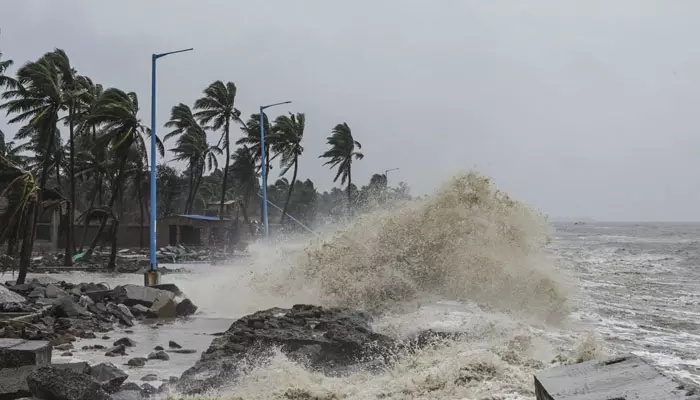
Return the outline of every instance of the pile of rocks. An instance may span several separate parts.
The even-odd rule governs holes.
[[[52,345],[60,345],[72,342],[79,338],[96,338],[96,334],[111,331],[116,324],[129,327],[139,320],[153,318],[171,318],[187,316],[195,313],[197,308],[189,299],[183,298],[179,289],[174,285],[162,285],[154,287],[146,287],[135,285],[125,285],[110,289],[106,285],[91,283],[74,284],[63,282],[58,282],[51,278],[44,276],[19,285],[10,282],[6,285],[0,285],[0,311],[5,319],[0,319],[0,337],[51,341]]]
[[[157,389],[148,383],[140,385],[133,382],[125,382],[130,376],[111,363],[103,363],[92,366],[84,362],[59,364],[51,364],[52,349],[47,341],[28,341],[20,339],[0,339],[0,389],[0,399],[17,399],[30,397],[43,400],[136,400],[148,397],[156,393]]]

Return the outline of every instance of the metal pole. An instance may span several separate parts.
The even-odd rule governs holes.
[[[391,168],[393,169],[389,169],[385,170],[385,175],[387,186],[388,188],[388,174],[389,172],[399,170],[399,168]]]
[[[260,130],[261,162],[262,183],[263,203],[263,215],[264,233],[266,238],[269,237],[268,215],[267,198],[267,190],[266,163],[265,152],[264,129],[264,111],[265,107],[261,105],[260,110]]]
[[[267,175],[266,170],[267,170],[265,154],[264,129],[264,110],[267,108],[279,105],[292,103],[290,101],[285,101],[264,106],[260,106],[260,124],[261,166],[262,179],[263,209],[263,219],[265,238],[269,237],[267,194]]]
[[[156,181],[157,159],[156,111],[156,63],[157,59],[168,55],[194,50],[192,48],[157,54],[152,54],[152,73],[151,108],[151,159],[150,182],[150,257],[150,267],[145,276],[145,286],[151,286],[159,283],[159,276],[157,270],[156,248],[157,244],[157,228],[156,215],[157,211],[156,202]]]
[[[152,54],[152,73],[151,108],[151,160],[150,183],[150,206],[151,210],[150,215],[150,274],[146,278],[147,287],[157,283],[156,237],[156,166],[157,168],[156,154],[157,149],[156,142],[156,66],[157,54]],[[155,282],[149,277],[154,275]]]

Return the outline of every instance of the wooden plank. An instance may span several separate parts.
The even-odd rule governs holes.
[[[604,361],[592,361],[571,365],[556,367],[541,372],[535,375],[535,389],[537,400],[671,400],[700,400],[697,389],[681,383],[663,375],[639,357],[631,354]]]

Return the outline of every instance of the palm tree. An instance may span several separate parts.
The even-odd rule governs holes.
[[[340,178],[342,184],[348,183],[347,187],[348,207],[351,207],[352,199],[351,189],[352,185],[352,162],[354,157],[357,161],[363,159],[364,155],[355,149],[361,149],[361,143],[354,139],[351,130],[347,123],[335,125],[332,131],[332,135],[327,138],[327,143],[331,148],[319,157],[329,159],[324,165],[330,165],[330,169],[337,168],[337,173],[333,181],[334,183]]]
[[[177,155],[173,160],[180,161],[187,161],[189,172],[189,187],[187,200],[185,206],[185,213],[189,214],[193,206],[195,199],[195,195],[201,182],[204,171],[218,168],[218,163],[216,156],[222,153],[221,149],[215,146],[209,146],[206,139],[206,135],[205,131],[197,121],[191,110],[187,105],[181,103],[172,109],[171,114],[171,119],[164,126],[175,129],[165,136],[164,141],[172,137],[179,136],[176,147],[170,150]]]
[[[251,114],[247,122],[239,121],[242,125],[241,129],[245,135],[235,143],[247,147],[253,155],[255,161],[260,163],[257,168],[260,170],[262,165],[261,160],[261,149],[260,145],[261,141],[260,132],[260,114]],[[270,162],[275,159],[278,155],[272,155],[270,149],[277,140],[275,129],[271,124],[266,114],[263,114],[263,118],[265,131],[265,143],[266,165],[266,182],[271,168]]]
[[[243,213],[244,221],[249,225],[250,229],[251,235],[255,236],[255,231],[254,227],[250,221],[247,212],[250,199],[253,193],[257,193],[257,188],[258,184],[254,153],[244,146],[237,149],[231,158],[234,160],[231,171],[236,182],[236,191],[242,195],[239,206]]]
[[[0,155],[10,162],[19,167],[23,167],[27,161],[27,157],[23,155],[23,147],[19,146],[15,146],[15,141],[6,141],[4,134],[0,131]]]
[[[292,179],[288,191],[280,221],[281,225],[284,222],[294,187],[297,178],[298,166],[298,160],[304,149],[301,145],[303,137],[305,125],[305,113],[298,113],[295,115],[290,113],[290,116],[279,116],[275,121],[274,129],[275,135],[275,140],[273,143],[273,148],[276,153],[281,155],[280,167],[281,169],[280,176],[284,176],[292,166],[294,167]]]
[[[107,206],[112,210],[123,189],[125,178],[125,172],[130,153],[134,151],[146,157],[147,152],[144,137],[150,137],[151,133],[138,117],[139,108],[137,95],[133,92],[127,93],[115,88],[108,88],[101,96],[96,105],[95,113],[89,117],[89,123],[103,127],[105,132],[98,140],[98,145],[111,145],[111,151],[116,163],[116,175],[112,184],[112,192]],[[105,227],[107,219],[103,218],[99,229],[84,257],[90,257]],[[159,153],[163,156],[164,152],[163,144],[156,137]]]
[[[230,151],[230,129],[231,123],[239,120],[240,112],[234,106],[237,88],[233,82],[229,82],[225,84],[221,81],[215,81],[204,90],[204,97],[195,101],[194,108],[199,111],[194,115],[202,125],[208,126],[214,130],[221,130],[222,134],[217,147],[224,146],[226,159],[222,184],[220,207],[220,217],[223,221],[224,215],[224,206],[229,168],[231,156]]]
[[[4,74],[13,64],[13,60],[8,59],[6,60],[2,60],[2,52],[0,52],[0,88],[6,87],[11,88],[15,88],[17,83],[14,79]]]

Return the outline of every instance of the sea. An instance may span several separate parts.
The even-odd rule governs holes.
[[[252,245],[247,255],[223,265],[181,265],[189,272],[164,275],[162,281],[177,284],[200,308],[198,314],[185,320],[139,325],[109,333],[109,337],[80,341],[71,355],[54,354],[54,362],[88,361],[93,363],[105,361],[104,350],[82,350],[82,346],[105,345],[125,335],[138,343],[126,356],[106,360],[123,367],[133,381],[154,373],[163,381],[178,375],[195,363],[217,332],[225,331],[236,318],[260,309],[304,303],[361,308],[374,314],[374,330],[402,338],[426,329],[466,333],[462,339],[443,342],[417,352],[405,354],[379,372],[356,372],[344,377],[329,377],[306,369],[277,352],[272,359],[211,395],[223,398],[261,399],[474,399],[481,400],[534,399],[533,374],[547,367],[629,353],[639,355],[669,375],[700,384],[700,284],[697,264],[700,259],[700,224],[678,223],[548,222],[542,214],[499,193],[487,179],[471,173],[449,180],[431,199],[397,205],[324,230],[320,237],[289,237]],[[143,369],[123,366],[130,357],[146,356],[157,345],[166,347],[172,339],[195,354],[172,354],[170,362],[150,362]],[[58,280],[106,282],[110,287],[126,283],[143,284],[140,275],[89,274],[74,272],[51,275]]]

